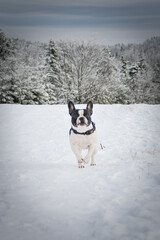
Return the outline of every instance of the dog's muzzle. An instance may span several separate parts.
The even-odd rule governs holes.
[[[86,122],[84,117],[80,117],[78,120],[78,124],[79,126],[83,126],[86,125],[87,126]]]

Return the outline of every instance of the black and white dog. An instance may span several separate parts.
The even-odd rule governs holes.
[[[71,147],[78,161],[78,164],[79,168],[84,168],[84,164],[89,162],[89,161],[91,157],[91,166],[95,166],[96,165],[95,160],[95,154],[96,154],[98,150],[98,146],[97,135],[95,125],[91,120],[91,117],[93,109],[93,105],[91,101],[88,103],[86,109],[75,109],[74,103],[70,101],[68,104],[69,112],[72,118],[71,119],[71,128],[69,133],[70,135],[70,139]],[[85,158],[82,158],[82,149],[88,149],[88,152]]]

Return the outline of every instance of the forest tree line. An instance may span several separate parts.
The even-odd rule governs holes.
[[[116,103],[125,104],[141,103],[154,104],[160,104],[160,37],[155,37],[148,40],[141,44],[118,44],[113,46],[109,46],[97,44],[80,42],[57,41],[51,40],[47,43],[32,42],[18,39],[10,39],[6,37],[2,30],[0,32],[0,103],[38,104],[66,104],[70,99],[76,103],[85,103],[89,100],[99,104],[112,104]]]

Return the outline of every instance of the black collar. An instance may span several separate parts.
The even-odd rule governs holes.
[[[89,135],[93,133],[94,133],[95,129],[96,130],[95,124],[96,123],[92,122],[93,128],[92,129],[85,132],[81,132],[83,133],[77,131],[71,127],[70,132],[69,130],[69,135],[71,135],[71,131],[72,131],[76,134],[85,135]]]

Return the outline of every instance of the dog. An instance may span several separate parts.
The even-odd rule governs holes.
[[[96,165],[95,160],[95,156],[98,150],[98,146],[97,135],[95,124],[91,121],[91,116],[93,112],[93,104],[90,100],[88,103],[86,109],[76,109],[73,102],[71,101],[68,103],[69,113],[71,116],[71,128],[69,132],[69,136],[70,140],[71,148],[75,155],[78,161],[78,164],[79,168],[84,168],[84,164],[87,164],[90,160],[91,158],[91,166],[95,166]],[[82,149],[88,149],[88,153],[87,153],[86,157],[82,158]]]

